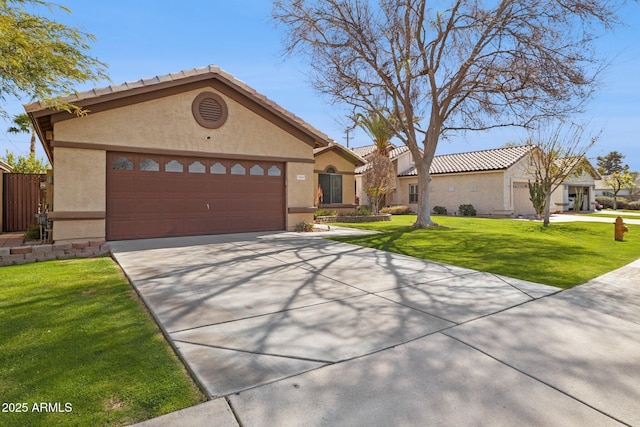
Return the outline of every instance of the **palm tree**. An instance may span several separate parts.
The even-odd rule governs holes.
[[[380,112],[370,112],[368,116],[364,116],[363,114],[358,114],[356,117],[356,124],[359,126],[370,136],[376,147],[376,151],[384,156],[389,157],[390,145],[390,140],[395,136],[395,132],[390,125],[389,118],[384,117]]]
[[[10,133],[31,133],[30,150],[31,153],[35,153],[36,149],[36,138],[32,123],[29,117],[26,113],[22,113],[14,116],[13,120],[14,126],[11,126],[7,131]]]

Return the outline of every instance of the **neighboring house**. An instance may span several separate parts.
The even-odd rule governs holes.
[[[471,152],[436,156],[431,166],[430,203],[431,207],[440,206],[445,207],[450,214],[455,214],[461,204],[473,204],[478,215],[493,216],[534,216],[535,211],[529,197],[528,181],[532,179],[530,174],[529,157],[535,149],[530,146],[517,146]],[[408,205],[414,212],[417,208],[418,190],[417,170],[411,154],[406,146],[393,148],[390,155],[398,176],[396,189],[387,199],[389,205]],[[582,188],[585,195],[582,210],[593,210],[595,200],[594,179],[600,177],[590,164],[581,175],[571,177],[552,194],[551,212],[568,211],[577,191]],[[356,169],[356,178],[358,194],[364,204],[369,203],[362,189],[362,174],[366,166]],[[374,150],[372,146],[354,148],[355,152],[365,157]]]
[[[0,172],[2,172],[11,173],[12,169],[10,165],[5,162],[1,161],[0,162]]]
[[[24,105],[53,167],[52,185],[53,201],[50,209],[54,241],[101,238],[113,240],[271,230],[292,230],[300,221],[312,221],[314,209],[314,149],[327,146],[332,142],[327,136],[219,68],[211,66],[79,93],[68,100],[88,110],[90,114],[80,117],[64,112],[51,110],[39,103]]]
[[[608,176],[603,175],[602,179],[596,180],[595,185],[595,192],[596,196],[603,196],[612,197],[614,196],[612,188],[605,185]],[[640,187],[640,175],[636,179],[636,190],[634,190],[634,196],[632,197],[629,192],[629,190],[624,188],[619,191],[617,195],[619,197],[623,197],[632,200],[636,198],[635,195],[636,195],[635,191]]]
[[[365,165],[365,160],[352,151],[336,143],[332,143],[325,147],[314,149],[315,162],[314,171],[314,186],[316,190],[316,196],[315,203],[318,207],[336,210],[352,210],[357,206],[355,176],[355,168]]]

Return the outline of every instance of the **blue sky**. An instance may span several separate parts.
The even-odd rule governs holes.
[[[77,88],[80,90],[144,78],[211,64],[217,65],[343,144],[347,144],[344,129],[344,110],[338,105],[332,105],[312,90],[305,75],[306,65],[299,59],[282,57],[281,34],[270,19],[271,2],[266,0],[189,0],[179,3],[162,0],[150,1],[144,0],[120,1],[59,0],[73,12],[69,15],[57,11],[55,17],[60,21],[94,34],[97,38],[91,51],[92,55],[107,63],[111,82],[105,81]],[[612,63],[602,77],[602,84],[581,120],[590,123],[590,134],[602,131],[601,139],[589,154],[595,165],[595,157],[616,150],[626,155],[625,161],[633,170],[640,171],[639,127],[640,121],[640,2],[631,1],[620,13],[624,24],[599,42],[599,52]],[[519,128],[479,133],[475,132],[440,143],[436,154],[443,154],[499,147],[508,142],[522,141],[526,135]],[[29,150],[29,135],[15,135],[4,132],[11,124],[0,119],[0,153],[4,154],[5,149],[24,154]],[[22,103],[30,100],[11,100],[2,107],[11,115],[23,112]],[[370,144],[369,138],[359,130],[352,135],[349,143],[351,147]],[[38,156],[45,156],[39,146]]]

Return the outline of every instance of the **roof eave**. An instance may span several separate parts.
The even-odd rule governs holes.
[[[335,143],[331,143],[331,144],[318,150],[319,151],[314,152],[314,157],[315,157],[329,151],[333,151],[346,160],[353,164],[357,167],[366,165],[366,161],[361,157],[352,151],[346,148],[339,144]]]
[[[325,147],[333,142],[327,135],[314,128],[304,121],[239,80],[215,67],[208,67],[209,71],[188,73],[180,72],[184,75],[174,79],[171,75],[142,80],[101,89],[95,89],[64,98],[62,99],[90,112],[89,107],[153,92],[208,80],[215,79],[256,103],[266,110],[283,120],[313,141],[315,147]],[[56,120],[62,120],[76,117],[71,113],[48,108],[39,101],[22,105],[33,123],[34,128],[42,143],[49,160],[53,165],[53,153],[51,147],[52,140],[47,139],[47,130],[52,130],[52,123]],[[152,83],[145,84],[145,80]],[[54,115],[58,119],[52,120]]]

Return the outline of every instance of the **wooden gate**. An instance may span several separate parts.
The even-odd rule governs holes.
[[[42,199],[42,191],[39,184],[45,179],[46,175],[32,174],[3,173],[3,222],[3,232],[26,231],[31,225],[37,225],[37,219],[33,216],[38,213],[38,206]]]

